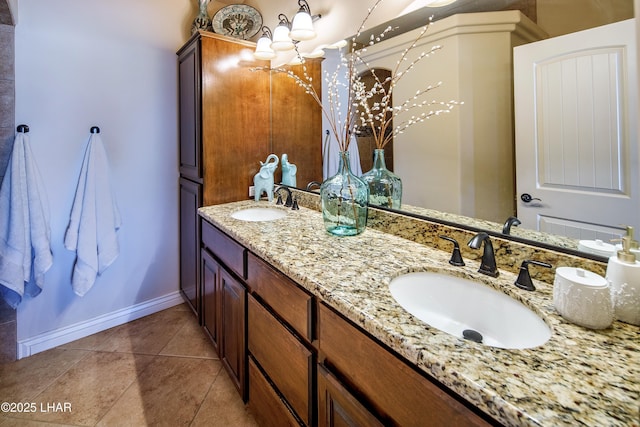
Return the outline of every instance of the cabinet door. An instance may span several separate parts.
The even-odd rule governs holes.
[[[180,209],[180,290],[186,301],[197,316],[199,316],[200,310],[199,302],[200,296],[199,281],[200,233],[200,224],[197,213],[197,209],[201,204],[201,193],[202,185],[186,179],[180,178],[179,184],[180,190],[179,195]]]
[[[219,277],[220,295],[222,307],[221,326],[221,334],[222,342],[220,348],[220,357],[240,394],[246,400],[245,390],[246,344],[245,338],[246,334],[245,321],[246,292],[245,287],[225,270],[221,268]]]
[[[372,427],[381,427],[384,425],[370,412],[352,395],[348,391],[328,370],[319,364],[318,369],[318,427],[325,427],[355,426]]]
[[[179,52],[179,110],[180,132],[180,174],[194,180],[202,179],[201,156],[201,80],[199,39],[195,39]]]
[[[221,303],[219,293],[219,276],[221,269],[219,265],[207,250],[203,249],[201,257],[202,296],[202,324],[205,331],[210,338],[216,352],[220,354],[220,323]]]
[[[318,311],[318,334],[319,352],[326,366],[330,366],[333,372],[338,374],[343,384],[347,384],[354,395],[358,395],[387,424],[421,427],[426,425],[458,427],[485,427],[493,425],[475,413],[476,409],[471,409],[439,385],[414,370],[413,366],[403,361],[322,303]],[[367,355],[364,357],[354,357],[354,355]]]

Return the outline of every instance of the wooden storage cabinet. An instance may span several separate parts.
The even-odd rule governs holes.
[[[259,168],[259,161],[264,159],[271,150],[269,122],[270,112],[270,82],[269,73],[253,72],[251,68],[269,64],[264,61],[238,61],[244,52],[255,49],[254,43],[208,32],[198,32],[192,36],[178,52],[179,122],[180,222],[180,288],[185,300],[196,314],[201,323],[201,301],[199,285],[200,234],[197,228],[199,221],[197,209],[202,206],[246,199],[255,174]],[[230,69],[227,64],[234,64]]]
[[[202,326],[209,337],[224,366],[241,396],[246,400],[246,359],[247,355],[246,336],[246,289],[238,273],[242,274],[245,269],[246,249],[205,220],[201,220],[202,240],[201,261],[202,299]]]
[[[358,396],[359,403],[355,409],[346,415],[340,415],[340,419],[362,419],[362,409],[377,417],[384,425],[419,426],[431,425],[438,426],[487,426],[491,424],[441,387],[417,372],[410,366],[345,320],[324,304],[320,304],[318,312],[318,330],[319,358],[332,374],[333,383],[339,384],[336,390],[330,390],[335,395],[342,388]],[[318,411],[335,415],[336,409],[328,406],[339,399],[322,399],[323,407]],[[354,405],[342,404],[341,408],[348,410],[353,409]],[[350,397],[346,396],[343,400],[347,401]],[[324,420],[332,420],[324,416]],[[327,423],[319,426],[335,424]]]

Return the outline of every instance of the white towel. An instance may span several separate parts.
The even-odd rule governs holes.
[[[72,279],[72,288],[77,295],[82,296],[94,285],[97,275],[101,273],[112,264],[119,254],[119,247],[116,233],[121,224],[120,214],[110,185],[108,163],[106,153],[100,135],[92,132],[85,154],[79,178],[68,227],[66,231],[64,242],[66,248],[77,253]]]
[[[339,157],[340,149],[338,143],[334,136],[332,135],[323,141],[323,179],[327,179],[335,175],[338,171],[340,156]],[[350,167],[353,174],[357,176],[361,176],[362,172],[358,147],[357,143],[354,138],[349,145],[348,150],[350,157]]]
[[[28,134],[20,132],[16,136],[11,155],[0,191],[0,285],[0,293],[11,307],[16,308],[25,294],[32,297],[40,294],[44,281],[44,276],[53,263],[48,200],[46,198],[43,182],[30,149]]]

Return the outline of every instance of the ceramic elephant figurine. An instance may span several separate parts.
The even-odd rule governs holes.
[[[292,187],[296,187],[296,181],[297,167],[294,163],[289,163],[287,154],[282,154],[281,158],[282,172],[282,184]]]
[[[270,154],[267,158],[265,162],[260,162],[261,166],[260,170],[254,177],[254,197],[256,202],[259,200],[263,192],[265,191],[269,202],[273,201],[274,180],[274,174],[279,162],[279,158],[274,154]]]

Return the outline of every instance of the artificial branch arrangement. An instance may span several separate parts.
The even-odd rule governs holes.
[[[341,51],[340,62],[337,68],[331,73],[324,71],[324,88],[329,104],[323,104],[322,99],[313,86],[313,79],[307,72],[304,57],[300,53],[296,44],[295,50],[298,62],[302,64],[300,74],[284,67],[269,68],[265,67],[257,68],[285,74],[314,99],[321,109],[338,144],[340,151],[347,151],[352,137],[358,134],[364,129],[374,138],[376,147],[382,149],[397,135],[405,131],[408,127],[438,115],[450,112],[456,105],[463,104],[455,101],[422,100],[427,94],[441,86],[442,82],[428,86],[416,92],[414,96],[396,105],[391,105],[393,92],[399,81],[412,71],[417,63],[439,51],[442,46],[433,46],[428,52],[423,52],[416,58],[409,62],[408,55],[426,33],[432,24],[431,19],[410,46],[403,51],[391,76],[383,80],[378,78],[375,72],[365,60],[366,48],[382,40],[395,29],[388,27],[376,37],[372,36],[367,44],[358,43],[367,22],[372,14],[384,0],[376,0],[367,13],[351,42],[333,45],[339,48],[349,45],[350,49],[348,56]],[[363,71],[369,71],[374,77],[373,87],[367,87],[360,77]],[[393,125],[394,118],[402,114],[399,124]],[[374,96],[381,99],[376,102],[369,102]],[[416,112],[407,118],[405,113],[409,113]],[[346,97],[341,95],[346,92]]]

